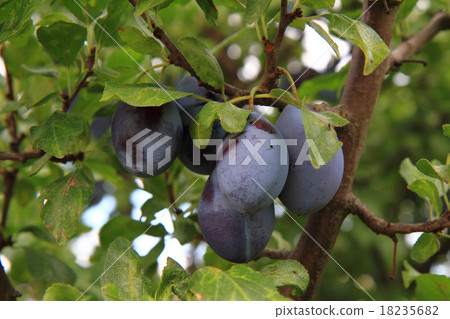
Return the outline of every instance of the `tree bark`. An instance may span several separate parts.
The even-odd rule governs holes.
[[[22,295],[14,289],[11,284],[4,270],[3,266],[0,260],[0,301],[14,301],[19,297]]]
[[[309,217],[306,224],[305,229],[291,257],[301,262],[309,272],[310,282],[307,290],[301,299],[306,300],[312,299],[315,294],[337,238],[343,221],[348,214],[346,205],[351,194],[353,182],[360,158],[362,154],[371,116],[384,78],[389,66],[388,58],[371,74],[367,76],[363,75],[365,57],[362,51],[355,46],[346,84],[341,101],[343,114],[351,123],[338,131],[338,137],[343,143],[344,159],[345,165],[342,183],[336,195],[327,207]],[[399,6],[392,6],[387,14],[383,1],[371,2],[364,0],[361,21],[372,27],[389,46],[391,40]]]

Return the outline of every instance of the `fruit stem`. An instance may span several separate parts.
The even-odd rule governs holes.
[[[431,206],[431,201],[428,200],[429,209],[430,217],[430,221],[433,221],[435,219],[433,213],[432,204]]]
[[[290,84],[290,87],[293,94],[296,100],[299,101],[298,95],[296,87],[295,82],[289,72],[285,69],[281,67],[276,68],[283,73],[287,78]]]
[[[282,97],[271,95],[273,94],[257,94],[253,97],[255,98],[259,98],[264,99],[264,98],[271,99],[275,99],[280,100],[288,104],[290,103],[289,99],[286,99]],[[234,104],[243,101],[249,100],[252,97],[250,95],[246,96],[238,97],[228,101],[228,102]]]
[[[252,111],[253,111],[254,107],[253,108],[254,104],[254,99],[256,92],[261,90],[261,87],[259,86],[255,87],[251,90],[249,101],[249,110]]]
[[[265,40],[269,40],[267,26],[265,20],[264,15],[261,15],[261,22],[264,35],[265,39]]]
[[[204,101],[207,102],[212,102],[212,100],[195,94],[193,94],[188,95],[198,100]]]
[[[222,93],[222,97],[224,102],[227,102],[228,101],[226,95],[225,96],[225,91],[223,88],[221,92]]]
[[[257,34],[258,40],[261,42],[263,42],[261,35],[261,34],[257,21],[255,21],[254,24]]]

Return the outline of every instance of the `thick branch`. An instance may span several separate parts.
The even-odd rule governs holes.
[[[92,47],[89,55],[87,59],[87,70],[85,75],[78,84],[71,96],[69,98],[67,95],[63,96],[64,100],[63,106],[62,109],[63,112],[67,112],[70,106],[82,88],[86,87],[88,83],[87,81],[90,76],[94,74],[94,70],[96,49],[95,47]]]
[[[435,35],[441,31],[450,29],[450,15],[443,12],[438,12],[421,31],[409,39],[403,42],[392,51],[389,58],[389,65],[390,69],[397,69],[405,62],[409,62],[408,58],[413,55],[419,53],[425,46]]]
[[[395,223],[390,223],[375,215],[354,195],[352,195],[349,200],[349,208],[351,213],[358,216],[365,224],[377,234],[385,235],[391,238],[395,237],[396,234],[407,234],[415,232],[440,232],[450,227],[450,212],[448,211],[445,213],[438,219],[431,221],[420,223],[411,224]]]
[[[3,266],[0,260],[0,301],[14,301],[19,297],[22,295],[14,289],[11,284],[4,270]]]
[[[338,131],[339,139],[343,142],[344,160],[345,165],[342,183],[336,195],[328,206],[308,218],[305,229],[296,248],[291,257],[301,262],[309,272],[310,281],[307,291],[301,299],[311,299],[316,291],[340,230],[342,223],[348,213],[345,206],[351,193],[352,186],[357,167],[362,154],[372,112],[374,107],[384,78],[389,66],[387,58],[372,74],[367,76],[363,74],[365,58],[364,53],[356,46],[353,51],[353,56],[342,98],[340,104],[344,105],[342,110],[343,114],[351,123]],[[390,43],[399,6],[393,5],[388,15],[382,1],[373,3],[365,0],[362,12],[366,12],[361,20],[373,28],[388,45]]]
[[[264,44],[264,48],[266,55],[266,62],[265,69],[261,85],[267,92],[274,88],[278,87],[278,80],[281,74],[281,73],[278,69],[278,63],[281,46],[284,36],[286,30],[289,25],[294,19],[294,15],[287,12],[287,0],[282,0],[280,10],[280,20],[275,38],[272,43],[269,39],[265,39]]]

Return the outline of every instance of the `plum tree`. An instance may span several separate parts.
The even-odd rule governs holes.
[[[234,209],[222,194],[218,183],[216,171],[214,171],[207,181],[203,190],[199,201],[198,212],[199,224],[204,238],[211,248],[221,257],[229,261],[237,263],[243,263],[254,259],[260,254],[267,244],[274,228],[274,207],[273,203],[259,212],[255,214],[246,215],[239,212]]]
[[[117,156],[118,160],[127,171],[137,176],[144,177],[156,176],[164,172],[174,161],[182,140],[182,124],[180,116],[174,103],[170,102],[160,107],[134,107],[122,102],[118,105],[113,117],[111,131],[113,143]]]
[[[277,127],[285,139],[297,139],[296,145],[288,145],[289,161],[289,173],[284,187],[279,196],[280,200],[289,210],[298,215],[306,215],[314,213],[327,205],[335,195],[340,185],[342,179],[344,167],[344,161],[342,147],[327,164],[316,170],[307,159],[300,164],[296,166],[297,160],[306,141],[306,139],[301,110],[292,105],[288,105],[282,112],[276,124]]]
[[[212,160],[207,160],[204,155],[209,154],[216,154],[217,150],[216,146],[212,144],[201,150],[198,149],[193,142],[189,132],[189,126],[195,116],[199,113],[206,103],[192,97],[186,97],[178,100],[177,106],[183,123],[183,139],[178,156],[181,162],[189,169],[197,174],[208,175],[210,174],[216,165],[216,162]],[[221,96],[198,85],[198,81],[193,77],[186,77],[181,79],[176,88],[177,91],[189,92],[200,96],[218,101],[222,100]],[[222,139],[225,134],[225,130],[221,126],[220,121],[216,120],[213,124],[211,139]],[[199,163],[196,162],[194,158],[195,154],[199,154]]]
[[[249,116],[244,130],[240,133],[227,136],[222,145],[222,158],[217,163],[216,167],[219,184],[223,193],[232,206],[237,210],[243,213],[255,213],[270,205],[279,194],[284,186],[288,172],[288,165],[287,160],[283,164],[282,155],[287,153],[287,146],[282,136],[275,126],[258,113],[252,112]]]

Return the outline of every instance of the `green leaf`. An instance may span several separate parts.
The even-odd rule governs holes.
[[[81,21],[86,21],[86,19],[94,19],[101,15],[101,14],[106,7],[108,1],[106,0],[62,0],[67,9],[71,12]]]
[[[119,294],[119,291],[118,287],[112,284],[107,284],[106,286],[102,287],[102,292],[106,300],[113,301],[121,301]]]
[[[197,229],[196,224],[191,220],[192,219],[179,217],[175,219],[174,224],[174,231],[173,236],[179,241],[181,245],[183,245],[192,241],[199,233]]]
[[[309,7],[313,9],[329,9],[333,8],[334,4],[335,4],[335,0],[301,0],[297,2],[300,5],[304,5]]]
[[[305,105],[302,110],[302,115],[306,138],[309,146],[309,153],[311,160],[312,167],[318,168],[324,165],[330,161],[341,147],[343,143],[336,139],[336,132],[331,128],[329,126],[327,122],[322,119],[327,116],[322,114],[322,118],[316,113],[309,110]]]
[[[218,6],[222,6],[232,11],[233,12],[244,12],[244,10],[243,6],[240,5],[238,1],[232,0],[214,0],[214,3]]]
[[[296,261],[292,260],[282,260],[266,266],[260,270],[260,273],[266,277],[270,281],[278,288],[286,286],[294,287],[292,293],[295,296],[301,296],[305,292],[307,287],[309,283],[309,275],[307,271],[302,264]]]
[[[91,171],[86,168],[81,168],[53,182],[42,189],[38,198],[42,202],[41,207],[40,216],[43,223],[55,237],[57,242],[62,243],[69,238],[78,233],[79,223],[79,216],[84,207],[88,205],[94,194],[94,178]]]
[[[146,256],[142,257],[142,267],[144,270],[144,274],[148,277],[152,277],[153,273],[152,274],[153,270],[156,271],[157,261],[158,257],[160,256],[163,251],[165,247],[165,241],[163,237],[148,253]]]
[[[47,253],[42,251],[38,251],[32,248],[24,247],[26,267],[32,276],[37,279],[40,279],[51,282],[56,282],[73,284],[76,279],[76,275],[73,270],[62,261],[53,255]]]
[[[247,2],[245,14],[245,20],[247,24],[251,24],[261,17],[260,16],[264,14],[271,2],[271,0],[247,0]]]
[[[339,114],[331,112],[323,111],[319,111],[321,112],[314,112],[313,114],[321,120],[325,122],[334,126],[342,127],[348,124],[350,122],[339,115]]]
[[[396,19],[401,20],[406,19],[410,14],[414,8],[418,1],[419,0],[403,0],[401,4],[400,8],[398,12],[398,18]]]
[[[95,38],[97,43],[102,46],[109,42],[110,44],[115,46],[117,44],[111,38],[115,38],[119,27],[124,24],[132,7],[128,1],[118,0],[109,0],[107,8],[107,15],[97,19],[97,23],[95,25]]]
[[[58,158],[64,157],[70,149],[74,140],[73,138],[80,135],[83,131],[83,120],[77,113],[64,113],[60,111],[56,111],[46,120],[39,125],[35,126],[30,129],[30,139],[34,148],[39,148],[52,155]]]
[[[422,301],[450,301],[450,278],[442,275],[424,274],[415,279],[417,284],[415,292],[417,300]]]
[[[37,68],[31,68],[23,64],[22,63],[22,68],[31,73],[32,74],[39,75],[51,78],[59,78],[60,74],[61,73],[57,70],[52,68],[47,67]]]
[[[174,0],[140,0],[138,4],[135,9],[135,16],[139,16],[140,15],[146,11],[154,8],[166,2],[171,2]]]
[[[192,68],[201,80],[206,83],[217,89],[223,90],[224,86],[224,76],[217,60],[202,42],[192,37],[183,37],[178,42],[179,48]]]
[[[328,14],[330,23],[329,28],[339,36],[347,39],[355,43],[363,51],[365,58],[364,75],[367,75],[373,72],[384,60],[388,56],[390,52],[389,48],[375,31],[367,25],[359,21],[351,19],[345,15],[332,13],[333,14]]]
[[[53,92],[45,96],[38,101],[32,105],[31,106],[27,106],[28,109],[32,109],[33,108],[42,106],[47,104],[47,102],[51,101],[60,94],[58,93],[60,92],[55,91],[57,92]]]
[[[196,121],[192,121],[190,125],[190,133],[195,145],[200,148],[205,148],[208,143],[202,143],[206,140],[209,140],[211,135],[213,123],[216,119],[220,119],[221,124],[225,131],[232,133],[237,133],[242,131],[245,127],[247,122],[246,121],[250,111],[236,107],[236,106],[228,102],[218,102],[212,101],[207,103],[195,117]]]
[[[128,240],[131,241],[145,233],[147,235],[157,237],[164,237],[167,233],[167,232],[162,224],[152,225],[138,221],[134,220],[127,216],[117,216],[108,221],[101,229],[99,234],[100,242],[103,247],[107,247],[119,236],[123,237]]]
[[[47,288],[42,300],[47,301],[76,301],[82,296],[82,292],[76,288],[72,286],[67,284],[56,283]],[[79,299],[84,300],[85,298]]]
[[[423,198],[429,200],[435,212],[440,213],[442,210],[442,202],[440,198],[439,191],[436,184],[427,179],[418,179],[408,185],[408,189],[414,192]]]
[[[435,167],[426,159],[420,159],[416,164],[417,169],[423,174],[433,178],[441,179],[441,177],[437,173]]]
[[[404,285],[405,288],[408,288],[411,284],[413,282],[418,278],[421,274],[410,265],[406,259],[403,264],[405,269],[401,272]]]
[[[26,1],[12,0],[2,0],[0,6],[0,44],[7,40],[11,40],[22,33],[26,28],[29,24],[32,15],[35,10],[43,1],[41,0],[30,0]]]
[[[160,56],[162,47],[158,41],[151,37],[146,36],[137,28],[131,26],[119,27],[119,34],[122,40],[122,41],[126,42],[129,47],[135,51],[139,53],[146,54],[154,56]]]
[[[424,174],[430,177],[439,179],[447,183],[450,183],[450,165],[435,165],[431,164],[428,160],[424,159],[420,159],[416,164],[417,169]]]
[[[416,242],[412,248],[411,253],[411,258],[415,261],[419,263],[423,263],[427,260],[439,250],[439,241],[434,234],[427,233],[423,233]]]
[[[425,174],[421,173],[411,161],[408,157],[402,161],[402,162],[400,166],[400,174],[407,183],[408,185],[419,179],[428,178]]]
[[[349,65],[346,66],[340,70],[341,71],[318,76],[303,82],[298,90],[298,96],[305,97],[307,98],[307,101],[312,101],[325,98],[320,95],[324,90],[336,92],[338,96],[339,96],[346,82]]]
[[[86,29],[77,24],[59,21],[47,27],[41,27],[37,29],[37,36],[39,41],[53,59],[67,66],[73,63],[84,43],[87,33]]]
[[[217,25],[218,16],[218,12],[216,7],[214,4],[213,0],[196,0],[197,3],[203,11],[208,22],[214,25]]]
[[[315,22],[311,20],[306,23],[312,28],[329,44],[336,54],[336,55],[339,60],[340,56],[339,49],[337,45],[331,37],[322,27],[322,26]]]
[[[45,26],[50,25],[58,21],[62,21],[70,23],[72,22],[71,19],[68,18],[66,14],[58,12],[53,12],[48,14],[40,20],[38,20],[40,21],[34,25],[37,26]]]
[[[101,101],[99,102],[104,102],[116,98],[130,105],[138,107],[160,106],[171,101],[191,95],[190,93],[167,90],[160,87],[147,84],[123,84],[112,82],[106,82],[106,84]]]
[[[154,214],[170,206],[171,203],[163,198],[161,200],[161,198],[157,196],[153,196],[153,197],[149,199],[141,206],[142,216],[152,219],[154,218]]]
[[[118,300],[135,301],[140,300],[145,296],[151,294],[151,285],[149,280],[141,274],[141,260],[137,253],[131,248],[131,243],[124,238],[118,237],[115,241],[111,243],[108,250],[104,268],[105,273],[101,278],[101,286],[113,285],[117,287],[117,294],[114,294]],[[110,291],[109,287],[106,292]]]
[[[450,137],[450,124],[446,124],[442,126],[443,130],[445,136]]]
[[[291,104],[298,107],[298,108],[302,108],[302,103],[296,99],[295,98],[291,92],[281,89],[277,88],[271,90],[270,95],[271,95],[275,98],[277,98],[281,100],[286,103]]]
[[[177,262],[170,258],[167,259],[167,264],[163,271],[160,283],[157,290],[155,294],[155,300],[160,301],[171,301],[174,294],[180,299],[184,301],[188,300],[188,293],[189,277],[185,270],[180,266]]]
[[[294,19],[289,26],[295,28],[300,29],[298,30],[304,31],[306,27],[306,20],[296,18],[298,19]],[[280,14],[278,13],[275,18],[275,21],[279,22],[280,18]]]
[[[197,270],[192,276],[189,285],[191,290],[198,300],[205,301],[221,301],[219,300],[234,301],[238,300],[245,301],[285,301],[289,300],[280,295],[275,286],[265,276],[246,266],[242,265],[237,265],[226,271],[221,271],[220,269],[211,267],[204,267]]]

